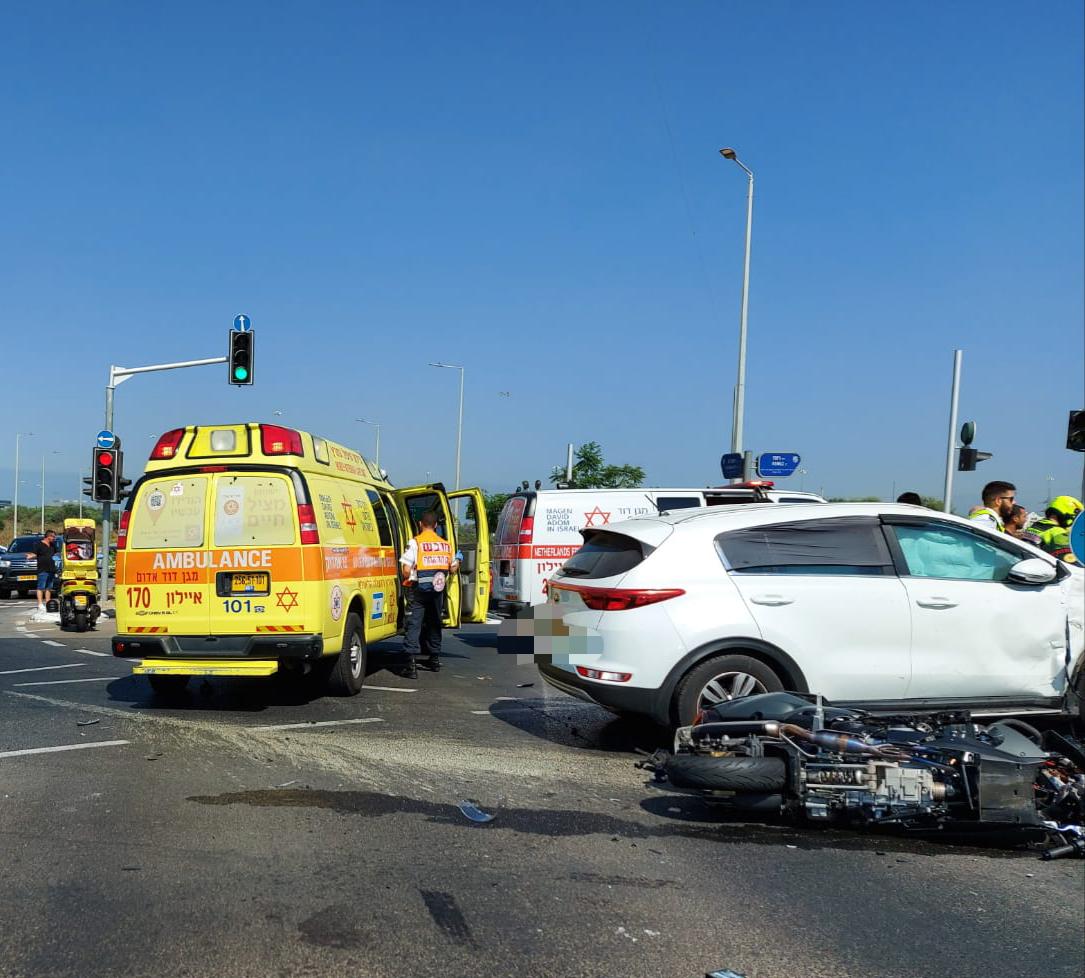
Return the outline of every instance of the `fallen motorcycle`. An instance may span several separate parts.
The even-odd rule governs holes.
[[[1044,857],[1085,856],[1085,750],[1081,743],[1052,730],[1042,733],[1020,720],[1009,718],[981,726],[965,712],[884,716],[831,706],[819,698],[788,693],[768,693],[727,701],[701,713],[694,725],[677,730],[673,752],[659,751],[637,766],[653,771],[655,787],[704,797],[739,812],[790,816],[815,822],[862,827],[891,827],[912,832],[1004,833],[1015,842],[1045,842]]]

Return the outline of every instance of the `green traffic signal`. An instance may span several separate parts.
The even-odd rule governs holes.
[[[243,381],[247,379],[248,376],[248,372],[246,368],[242,366],[238,366],[234,368],[234,378],[239,381]]]

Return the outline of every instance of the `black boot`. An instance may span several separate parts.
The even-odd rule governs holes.
[[[418,674],[414,655],[410,656],[406,665],[400,672],[401,677],[404,678],[413,680],[418,678]]]
[[[428,668],[433,672],[439,672],[441,668],[439,656],[431,655],[427,661]]]

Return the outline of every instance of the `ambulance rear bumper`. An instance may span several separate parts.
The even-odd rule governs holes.
[[[270,634],[223,636],[145,635],[147,634],[116,634],[112,640],[112,651],[114,656],[130,658],[268,659],[302,661],[315,661],[323,656],[323,637],[318,634]]]

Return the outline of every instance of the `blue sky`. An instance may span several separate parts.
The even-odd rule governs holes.
[[[23,430],[23,494],[37,497],[42,453],[47,452],[47,494],[71,496],[102,414],[107,368],[222,355],[233,315],[249,313],[257,332],[256,386],[229,389],[220,366],[135,378],[117,390],[117,424],[132,471],[160,432],[179,424],[281,418],[371,452],[374,432],[355,417],[382,422],[382,462],[398,485],[454,476],[457,373],[426,367],[434,359],[466,365],[463,482],[497,490],[546,475],[569,442],[600,441],[609,461],[642,464],[652,485],[716,484],[730,437],[745,211],[745,176],[716,151],[733,144],[756,175],[746,426],[747,448],[802,453],[805,487],[836,494],[942,493],[952,349],[965,349],[961,415],[979,422],[976,446],[996,456],[956,482],[959,507],[989,478],[1010,478],[1027,504],[1080,486],[1082,457],[1064,450],[1066,411],[1085,406],[1083,332],[1083,20],[1081,3],[1057,0],[1042,5],[735,2],[547,4],[238,3],[173,5],[50,3],[8,9],[0,45],[0,100],[6,137],[0,165],[0,321],[7,369],[0,437],[0,496],[11,496],[15,432]]]

